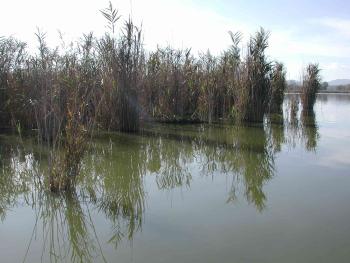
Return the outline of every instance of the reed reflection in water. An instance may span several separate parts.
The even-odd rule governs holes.
[[[4,136],[0,139],[1,151],[0,202],[0,219],[5,220],[7,211],[21,205],[31,207],[36,217],[32,235],[29,239],[27,251],[23,251],[25,263],[30,261],[34,241],[42,244],[41,262],[95,262],[97,258],[101,261],[107,261],[104,255],[104,247],[107,243],[117,249],[120,243],[128,240],[132,242],[135,234],[142,229],[147,200],[146,176],[154,177],[158,190],[170,190],[181,187],[191,188],[191,181],[196,180],[192,172],[196,169],[202,177],[211,177],[227,175],[231,178],[230,189],[221,201],[234,204],[240,194],[259,211],[263,211],[268,200],[264,190],[264,185],[275,176],[275,156],[285,146],[296,147],[299,142],[309,151],[315,151],[319,137],[314,114],[306,116],[288,112],[284,115],[268,117],[264,125],[236,126],[222,124],[210,125],[149,125],[139,134],[106,133],[97,135],[94,141],[94,145],[82,163],[82,172],[77,181],[77,189],[57,195],[43,190],[45,166],[40,156],[46,152],[29,146],[25,138],[22,144],[12,137]],[[108,240],[102,239],[96,228],[96,220],[92,214],[98,214],[108,222],[110,231]]]

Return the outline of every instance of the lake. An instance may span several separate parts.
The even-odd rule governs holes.
[[[199,125],[147,124],[141,134],[100,133],[93,139],[91,148],[83,161],[75,192],[63,194],[53,194],[45,190],[43,179],[47,164],[47,149],[35,145],[35,138],[5,134],[0,135],[0,262],[7,262],[184,262],[277,262],[318,262],[350,262],[350,94],[319,94],[313,116],[304,117],[298,111],[296,117],[289,113],[289,105],[294,95],[287,95],[284,105],[284,118],[268,118],[264,125],[237,126],[228,124]]]

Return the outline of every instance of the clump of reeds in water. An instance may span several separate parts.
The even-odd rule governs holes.
[[[306,72],[304,73],[302,86],[301,87],[301,99],[303,110],[303,114],[306,114],[312,111],[315,103],[316,101],[317,92],[318,92],[321,86],[321,81],[319,65],[317,64],[309,64],[306,68]]]
[[[268,106],[269,100],[269,96],[271,92],[271,84],[270,75],[272,66],[266,57],[265,52],[268,45],[268,41],[269,33],[261,28],[255,35],[251,37],[248,46],[248,52],[242,66],[241,70],[239,86],[237,90],[236,101],[236,106],[238,118],[242,121],[255,122],[262,122]]]
[[[271,92],[270,97],[269,112],[272,113],[278,113],[278,114],[282,113],[282,106],[284,99],[284,94],[287,86],[286,79],[286,71],[284,66],[282,63],[276,62],[278,63],[275,63],[272,70],[271,83]]]
[[[294,125],[297,125],[298,119],[297,112],[298,114],[299,108],[299,100],[294,95],[290,100],[289,106],[290,108],[290,114],[289,119],[290,117],[290,123]]]
[[[13,127],[20,123],[24,126],[27,123],[23,113],[27,111],[26,104],[24,100],[25,96],[20,76],[22,67],[26,56],[26,43],[22,42],[11,37],[10,38],[0,37],[0,129],[3,128]]]
[[[83,39],[67,47],[51,49],[46,43],[44,34],[40,32],[36,34],[39,45],[36,56],[26,53],[26,44],[12,38],[0,38],[0,127],[10,126],[36,130],[39,142],[50,150],[49,159],[49,185],[53,191],[72,187],[94,127],[129,132],[137,132],[143,120],[174,122],[198,121],[210,123],[223,120],[235,120],[243,122],[262,122],[267,113],[280,113],[284,97],[286,72],[282,63],[274,63],[266,57],[269,33],[262,29],[250,38],[245,55],[240,48],[242,34],[229,32],[232,42],[230,47],[219,55],[214,55],[209,52],[201,53],[198,58],[192,54],[190,49],[158,48],[152,52],[146,52],[143,47],[142,28],[136,26],[130,18],[119,27],[120,16],[110,2],[109,7],[101,11],[108,23],[109,32],[97,40],[92,34],[83,35]],[[302,99],[303,109],[312,109],[320,83],[318,66],[310,64],[304,77]]]
[[[141,102],[148,115],[146,117],[162,121],[174,121],[193,120],[197,118],[195,114],[199,92],[199,85],[198,66],[196,60],[191,54],[191,50],[177,50],[170,47],[162,48],[158,47],[156,51],[150,53],[146,65],[144,80],[145,79],[143,89]]]
[[[80,162],[84,155],[95,121],[98,110],[100,106],[101,100],[98,96],[101,84],[98,77],[100,72],[95,69],[97,64],[93,47],[93,38],[92,33],[84,36],[82,43],[77,46],[76,50],[67,51],[61,56],[47,48],[44,41],[44,36],[38,34],[40,55],[37,59],[40,63],[28,64],[34,69],[29,72],[34,72],[38,74],[39,78],[33,77],[29,79],[34,82],[32,85],[37,85],[39,89],[33,104],[38,132],[39,141],[50,149],[50,169],[49,184],[52,191],[66,190],[74,186],[75,178],[79,174]]]
[[[142,43],[142,28],[135,26],[131,19],[125,21],[121,37],[118,39],[115,34],[116,23],[119,19],[118,12],[110,3],[109,7],[101,11],[108,22],[111,32],[105,34],[105,36],[99,41],[98,46],[100,58],[100,62],[102,67],[102,77],[104,93],[106,96],[105,101],[104,114],[108,117],[104,119],[105,125],[114,130],[119,130],[127,132],[136,132],[139,128],[139,116],[140,112],[139,101],[139,96],[143,70],[144,58],[144,53]]]
[[[99,70],[97,70],[97,62],[93,48],[93,39],[92,34],[86,35],[78,45],[67,50],[51,49],[46,45],[44,33],[38,32],[36,36],[39,44],[37,56],[28,55],[24,49],[24,45],[11,39],[7,39],[0,43],[1,49],[5,53],[4,58],[5,63],[1,63],[0,69],[2,78],[1,87],[6,96],[6,104],[4,108],[9,114],[10,118],[7,123],[25,128],[34,128],[37,132],[38,143],[48,148],[49,152],[49,168],[47,180],[50,189],[56,191],[68,189],[74,184],[74,179],[79,172],[79,166],[88,142],[88,138],[91,133],[101,98],[98,91],[100,90]]]

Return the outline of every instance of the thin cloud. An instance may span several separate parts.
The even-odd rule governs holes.
[[[327,27],[334,30],[335,32],[341,36],[345,37],[350,38],[350,19],[343,19],[331,17],[325,17],[327,18],[314,19],[310,21],[314,23],[314,24],[318,24],[318,25]]]

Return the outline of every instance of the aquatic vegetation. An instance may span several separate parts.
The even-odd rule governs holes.
[[[282,106],[284,99],[284,94],[287,86],[286,77],[286,70],[283,64],[278,62],[276,62],[273,66],[272,72],[271,87],[271,92],[269,106],[269,112],[272,113],[279,113],[279,115],[282,111]]]
[[[35,130],[39,143],[50,149],[47,185],[53,191],[67,190],[74,187],[75,179],[79,173],[82,160],[87,149],[93,131],[99,129],[127,132],[139,132],[142,124],[147,121],[174,122],[199,122],[212,123],[220,121],[252,122],[262,123],[268,113],[280,114],[286,86],[286,70],[282,63],[272,63],[266,56],[269,33],[262,28],[250,37],[245,54],[241,49],[242,33],[230,31],[231,45],[219,55],[214,55],[208,51],[197,56],[191,53],[191,49],[180,50],[169,47],[163,48],[159,47],[154,51],[146,52],[143,47],[142,27],[136,26],[130,17],[119,25],[121,17],[111,3],[106,9],[101,10],[110,31],[105,33],[101,38],[95,38],[92,33],[86,34],[78,41],[52,49],[46,44],[46,33],[37,31],[38,48],[35,55],[27,53],[26,44],[12,38],[0,38],[0,127],[11,127],[19,132]],[[320,83],[318,66],[310,64],[304,77],[302,101],[303,108],[310,110],[313,106]]]
[[[269,33],[262,28],[254,35],[250,39],[247,49],[247,53],[242,69],[239,87],[237,91],[237,102],[236,109],[239,120],[251,122],[262,122],[265,114],[268,108],[269,98],[271,91],[271,83],[270,76],[272,67],[265,54],[268,44]]]
[[[100,87],[100,83],[97,77],[95,55],[92,49],[92,34],[84,35],[84,41],[79,45],[76,50],[67,51],[62,57],[57,55],[57,51],[52,51],[47,48],[45,41],[45,36],[39,32],[38,35],[40,56],[28,64],[28,78],[29,84],[37,87],[36,92],[30,99],[34,112],[39,143],[44,144],[49,147],[50,151],[49,160],[49,184],[52,191],[66,190],[74,186],[74,181],[79,171],[80,162],[83,156],[93,129],[100,103],[100,99],[96,98],[96,94]]]
[[[22,127],[30,122],[25,118],[25,113],[28,109],[27,105],[24,100],[25,96],[25,91],[23,88],[21,80],[21,69],[26,58],[26,43],[20,41],[11,37],[8,38],[0,37],[0,128],[7,128],[11,126],[15,127],[18,122],[22,122]]]
[[[320,69],[318,64],[309,64],[306,68],[306,72],[304,73],[302,86],[301,87],[301,100],[303,108],[303,113],[306,114],[311,111],[313,110],[314,105],[316,101],[317,92],[321,89],[321,84]]]
[[[98,41],[97,45],[99,53],[99,61],[101,65],[102,83],[104,97],[104,106],[102,114],[107,115],[102,117],[107,127],[113,130],[120,130],[126,132],[133,132],[138,131],[140,118],[139,94],[141,89],[141,85],[144,59],[144,55],[142,39],[142,28],[135,26],[130,17],[124,24],[120,38],[116,38],[115,31],[116,23],[119,19],[117,10],[113,8],[111,2],[108,8],[101,11],[104,16],[107,20],[108,24],[111,29],[111,33],[106,33],[104,37]]]

